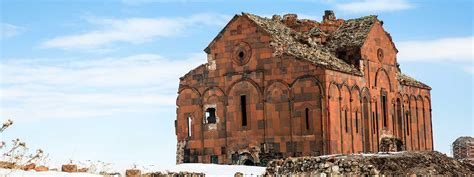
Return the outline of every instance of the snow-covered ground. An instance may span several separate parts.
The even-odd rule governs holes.
[[[208,164],[190,163],[188,164],[184,164],[176,165],[169,167],[151,167],[147,170],[142,169],[142,173],[151,172],[190,172],[205,173],[207,177],[232,177],[236,172],[240,172],[244,174],[244,176],[251,176],[255,177],[258,175],[262,175],[265,171],[265,167],[244,166],[238,165],[224,165]],[[72,173],[56,172],[54,171],[44,172],[26,171],[18,170],[0,169],[0,177],[103,177],[100,175],[84,173]],[[125,169],[120,172],[124,173]]]
[[[240,172],[244,174],[244,176],[252,176],[256,177],[258,175],[262,175],[265,171],[265,167],[246,166],[238,165],[224,165],[210,164],[190,163],[183,164],[172,166],[173,167],[163,168],[157,167],[149,169],[148,171],[159,172],[178,172],[182,171],[193,172],[198,172],[205,173],[207,177],[221,177],[234,176],[235,172]]]
[[[102,175],[91,174],[85,173],[69,173],[52,171],[42,172],[30,171],[16,170],[4,169],[0,169],[0,177],[102,177]]]

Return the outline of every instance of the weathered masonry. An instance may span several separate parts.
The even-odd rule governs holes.
[[[176,134],[178,142],[177,163],[186,163],[191,162],[229,164],[265,164],[268,159],[292,156],[301,156],[343,153],[374,152],[382,151],[380,143],[384,136],[401,142],[399,150],[418,151],[433,150],[431,112],[430,87],[402,73],[397,62],[397,50],[389,34],[383,29],[383,23],[375,16],[368,16],[350,20],[337,19],[332,11],[326,11],[322,22],[297,18],[296,14],[275,15],[270,19],[246,13],[235,15],[205,50],[208,56],[206,63],[192,70],[180,79],[177,102]]]

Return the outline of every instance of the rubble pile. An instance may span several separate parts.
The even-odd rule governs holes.
[[[344,24],[340,26],[334,34],[330,36],[327,46],[332,49],[333,52],[339,49],[344,48],[358,47],[362,46],[369,32],[378,17],[374,15],[369,16],[361,17],[362,18],[351,19],[347,20]]]
[[[324,45],[319,44],[311,38],[311,36],[300,33],[293,30],[284,24],[280,21],[277,21],[267,18],[245,13],[246,16],[266,31],[271,34],[273,39],[271,44],[275,49],[275,56],[279,56],[285,54],[309,61],[321,66],[343,72],[361,75],[363,74],[356,68],[339,59],[328,50]]]
[[[430,152],[402,152],[390,153],[368,154],[338,155],[311,157],[288,158],[280,160],[274,160],[269,163],[266,170],[266,174],[271,175],[309,174],[323,174],[366,175],[410,175],[414,174],[419,175],[469,175],[474,174],[474,166],[466,163],[460,162],[439,152],[432,151]]]
[[[398,138],[392,137],[382,137],[380,143],[380,151],[383,152],[394,152],[403,151],[404,149],[402,141]]]
[[[182,172],[177,173],[173,172],[163,173],[159,172],[154,172],[150,173],[146,173],[141,175],[141,177],[205,177],[205,174],[203,173],[184,172]]]

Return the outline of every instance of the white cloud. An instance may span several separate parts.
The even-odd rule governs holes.
[[[13,37],[18,35],[24,32],[25,28],[23,27],[18,26],[6,23],[0,23],[1,27],[0,39],[3,39]]]
[[[398,56],[398,60],[403,61],[425,61],[430,62],[447,61],[470,62],[474,62],[474,36],[467,36],[469,37],[447,38],[437,39],[433,40],[407,41],[397,42],[396,44],[399,51]]]
[[[470,67],[465,67],[464,70],[469,73],[474,74],[474,66],[468,66]]]
[[[173,107],[175,103],[177,90],[179,82],[178,78],[205,61],[205,55],[195,54],[184,60],[170,60],[155,54],[144,54],[126,57],[106,58],[97,58],[85,60],[45,59],[9,59],[0,62],[1,77],[0,98],[0,117],[13,117],[18,121],[39,121],[47,119],[90,118],[105,116],[115,116],[130,113],[157,113],[161,107]]]
[[[405,10],[408,9],[413,8],[413,5],[406,0],[360,0],[362,1],[344,3],[336,4],[336,10],[354,13],[386,12],[393,11]]]
[[[125,19],[103,18],[88,18],[88,22],[95,25],[95,29],[91,31],[80,34],[69,35],[56,37],[43,42],[40,46],[44,48],[77,49],[99,49],[117,42],[132,43],[136,44],[151,41],[163,37],[172,37],[182,35],[184,34],[187,28],[192,28],[197,25],[223,25],[228,21],[229,17],[217,14],[197,14],[188,17],[172,18],[129,18]]]

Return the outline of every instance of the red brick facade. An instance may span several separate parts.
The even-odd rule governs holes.
[[[177,103],[176,131],[178,142],[177,163],[190,162],[230,164],[264,164],[268,159],[291,156],[301,156],[346,153],[371,152],[378,152],[381,137],[395,137],[402,141],[405,149],[410,151],[433,150],[431,118],[430,87],[401,73],[396,60],[397,50],[388,33],[384,31],[382,24],[375,16],[371,16],[348,20],[336,19],[332,12],[327,11],[322,22],[297,19],[296,15],[290,14],[283,17],[275,16],[271,19],[264,18],[250,14],[236,15],[209,45],[205,50],[208,55],[208,62],[191,71],[180,79]]]

